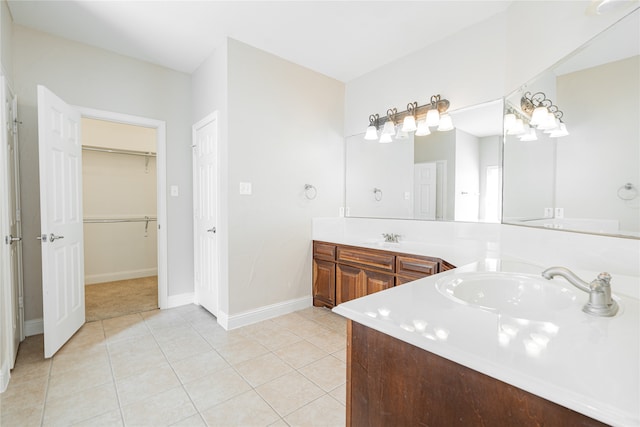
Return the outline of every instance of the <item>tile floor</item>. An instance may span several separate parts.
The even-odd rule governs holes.
[[[9,387],[0,397],[0,426],[6,426],[262,426],[341,426],[345,425],[346,321],[324,308],[310,308],[231,331],[225,331],[208,312],[194,304],[173,309],[148,311],[85,324],[52,359],[44,360],[42,335],[27,338],[21,345]]]

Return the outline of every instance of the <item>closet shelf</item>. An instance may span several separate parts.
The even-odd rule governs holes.
[[[133,217],[131,218],[87,218],[83,219],[83,223],[113,223],[134,222],[142,222],[157,221],[157,217]]]
[[[131,155],[149,157],[156,157],[156,152],[148,152],[132,150],[128,150],[120,149],[99,147],[83,145],[82,150],[86,151],[90,151],[103,152],[117,154]]]

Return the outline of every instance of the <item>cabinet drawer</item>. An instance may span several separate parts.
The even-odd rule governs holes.
[[[396,256],[396,271],[398,275],[401,275],[415,278],[419,278],[439,273],[439,264],[438,260],[429,258],[422,257],[400,256]]]
[[[370,267],[389,272],[394,272],[394,267],[395,255],[378,251],[362,249],[338,247],[337,250],[337,261],[340,262]]]
[[[313,241],[313,257],[322,259],[326,260],[335,261],[336,257],[336,245],[332,244]]]

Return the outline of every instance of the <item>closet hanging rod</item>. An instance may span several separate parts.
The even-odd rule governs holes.
[[[137,217],[135,218],[86,218],[82,221],[85,223],[113,223],[134,222],[142,222],[157,221],[157,217]]]
[[[156,157],[156,152],[149,152],[130,150],[117,149],[113,148],[109,148],[90,146],[83,145],[81,150],[87,151],[91,151],[111,153],[118,154],[132,155],[148,157]]]

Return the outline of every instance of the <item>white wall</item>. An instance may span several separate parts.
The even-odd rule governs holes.
[[[640,128],[637,121],[640,116],[640,55],[627,59],[560,76],[557,80],[558,103],[566,116],[570,134],[557,140],[556,206],[564,209],[564,217],[571,218],[619,219],[620,231],[640,232],[640,197],[633,201],[626,202],[617,196],[618,189],[626,183],[632,183],[640,189],[640,170],[638,166],[640,159]],[[604,164],[605,173],[593,168],[578,167],[585,164]],[[614,100],[615,107],[604,107],[602,103],[593,100]],[[608,123],[600,127],[598,123]],[[599,195],[596,201],[593,194]]]
[[[479,219],[481,221],[487,220],[486,197],[488,192],[487,185],[487,167],[502,167],[501,155],[502,153],[502,136],[487,136],[479,139],[479,168],[480,188]]]
[[[42,84],[73,105],[163,120],[167,123],[167,184],[180,186],[180,197],[167,197],[168,267],[168,292],[169,296],[193,292],[191,178],[191,131],[190,77],[185,74],[88,46],[15,25],[13,37],[15,86],[19,101],[19,113],[23,123],[20,128],[22,201],[23,205],[24,258],[25,320],[36,319],[42,317],[41,262],[40,246],[34,237],[40,234],[36,99],[36,84]]]
[[[302,298],[311,298],[311,221],[314,216],[336,216],[343,199],[344,172],[343,118],[344,85],[337,81],[242,43],[229,39],[228,45],[228,150],[229,268],[229,314],[233,315],[265,306]],[[252,196],[238,195],[239,182],[252,182],[253,192]],[[303,195],[305,183],[317,187],[317,198],[308,201]]]

